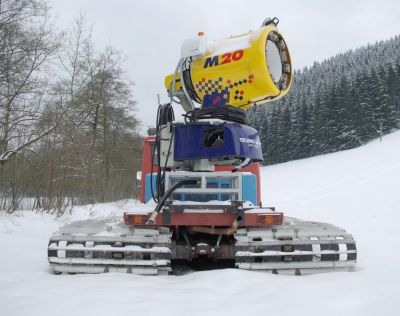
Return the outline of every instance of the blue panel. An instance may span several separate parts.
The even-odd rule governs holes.
[[[156,175],[155,173],[151,174],[150,173],[146,175],[145,180],[145,195],[144,202],[146,203],[150,200],[152,199],[151,182],[151,176],[153,177],[152,181],[153,187],[153,192],[156,193]]]
[[[219,182],[219,187],[223,189],[227,189],[232,188],[232,180],[228,179],[220,179]],[[219,200],[222,201],[226,201],[231,199],[231,194],[220,194]]]
[[[257,185],[256,176],[252,174],[242,174],[242,199],[251,202],[255,205],[257,205]],[[230,199],[230,194],[202,194],[198,195],[178,193],[173,195],[173,198],[177,200],[188,200],[202,202],[206,202],[212,200],[216,200],[225,201]],[[209,188],[231,188],[232,184],[231,179],[219,179],[217,180],[208,181],[207,186]],[[147,174],[145,180],[145,203],[152,199],[151,188],[150,186],[151,182],[150,180],[151,174]],[[156,174],[153,174],[153,192],[156,192]]]
[[[253,174],[243,174],[242,177],[242,200],[249,201],[253,203],[255,205],[257,205],[257,180],[255,175]]]
[[[181,125],[176,125],[174,139],[175,143],[174,150],[174,157],[176,161],[214,158],[250,158],[254,161],[263,161],[261,147],[261,145],[258,132],[253,128],[242,124],[226,122],[220,125],[213,125],[206,123],[197,123]],[[223,143],[221,146],[211,147],[205,144],[206,135],[210,135],[216,128],[223,132]]]

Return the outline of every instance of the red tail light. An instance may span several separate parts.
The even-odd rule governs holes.
[[[145,225],[149,218],[149,215],[147,214],[139,214],[125,213],[124,216],[124,222],[128,225]]]
[[[282,225],[283,223],[283,213],[266,213],[264,214],[258,214],[257,218],[257,222],[260,224],[269,225]]]

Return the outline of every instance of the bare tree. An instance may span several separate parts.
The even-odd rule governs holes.
[[[60,215],[71,205],[78,203],[92,203],[133,197],[135,176],[139,163],[142,146],[138,130],[139,123],[135,116],[136,105],[132,93],[133,83],[127,78],[123,68],[124,60],[121,53],[110,47],[100,52],[95,50],[91,38],[91,28],[87,24],[83,15],[76,19],[71,29],[60,39],[60,35],[54,34],[50,26],[47,7],[41,0],[2,0],[0,4],[0,33],[5,36],[0,38],[0,208],[12,211],[22,207],[24,200],[33,201],[28,208],[45,209]]]
[[[4,162],[36,142],[50,132],[60,123],[62,115],[58,117],[49,130],[38,133],[33,123],[39,119],[45,98],[47,87],[47,77],[48,66],[59,46],[58,38],[53,31],[49,22],[47,5],[39,0],[27,0],[23,1],[9,0],[3,0],[1,4],[0,19],[0,153],[0,162]]]

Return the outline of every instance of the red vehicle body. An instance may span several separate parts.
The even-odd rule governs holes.
[[[155,224],[162,226],[196,226],[229,227],[237,216],[236,212],[231,210],[232,206],[223,207],[223,213],[201,212],[202,206],[199,206],[199,212],[189,214],[185,213],[177,206],[171,205],[169,208],[169,213],[166,220],[162,215],[158,216]],[[252,227],[262,226],[281,225],[283,222],[283,213],[279,212],[262,212],[245,213],[243,223],[238,226],[254,226]],[[157,170],[158,166],[152,164],[152,146],[155,140],[155,136],[149,136],[144,138],[143,159],[142,158],[141,194],[140,199],[143,204],[145,201],[145,183],[146,175]],[[149,214],[138,214],[129,212],[124,215],[124,222],[129,225],[145,225],[149,217]],[[243,172],[250,172],[256,176],[257,186],[257,204],[261,208],[260,189],[260,167],[258,162],[254,162],[240,171]],[[216,166],[216,171],[230,171],[234,168],[230,166]],[[221,206],[215,206],[216,209],[221,209]],[[212,206],[208,206],[208,209],[212,208]],[[197,206],[191,205],[192,208]]]
[[[148,136],[144,138],[144,143],[142,165],[142,180],[140,200],[143,204],[145,200],[145,185],[144,181],[147,174],[151,173],[152,167],[151,163],[152,161],[152,146],[155,140],[155,136]],[[258,162],[255,162],[242,169],[243,172],[249,172],[255,175],[257,179],[257,204],[261,207],[260,176],[260,167]],[[216,166],[216,171],[230,171],[234,168],[231,166]],[[157,171],[158,166],[154,165],[153,168],[153,172]]]

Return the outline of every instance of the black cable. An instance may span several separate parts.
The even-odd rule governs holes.
[[[242,124],[246,124],[246,115],[245,111],[239,108],[233,106],[225,105],[223,106],[210,108],[200,109],[195,109],[190,111],[183,115],[185,119],[185,123],[192,123],[197,121],[201,119],[220,119],[226,121],[234,122]]]
[[[166,201],[175,190],[180,187],[184,185],[189,185],[198,183],[197,182],[197,180],[187,179],[186,180],[182,180],[176,183],[170,187],[162,198],[157,205],[154,211],[155,212],[159,213],[161,209],[164,205]]]
[[[166,169],[166,165],[161,167],[161,131],[168,123],[173,122],[175,118],[173,109],[170,103],[159,105],[157,112],[156,125],[155,140],[153,148],[152,158],[151,175],[153,174],[155,162],[156,162],[158,167],[157,171],[156,182],[156,192],[154,192],[153,187],[153,177],[151,176],[150,180],[151,192],[153,200],[157,203],[161,199],[164,194],[165,186],[164,182]],[[169,148],[170,151],[172,141],[172,135],[171,138]],[[169,151],[168,153],[166,164],[167,164],[169,156]]]
[[[198,180],[189,179],[185,179],[187,180],[183,180],[179,181],[170,187],[162,198],[159,202],[147,221],[147,224],[154,224],[159,213],[167,200],[176,189],[184,185],[196,184]]]

